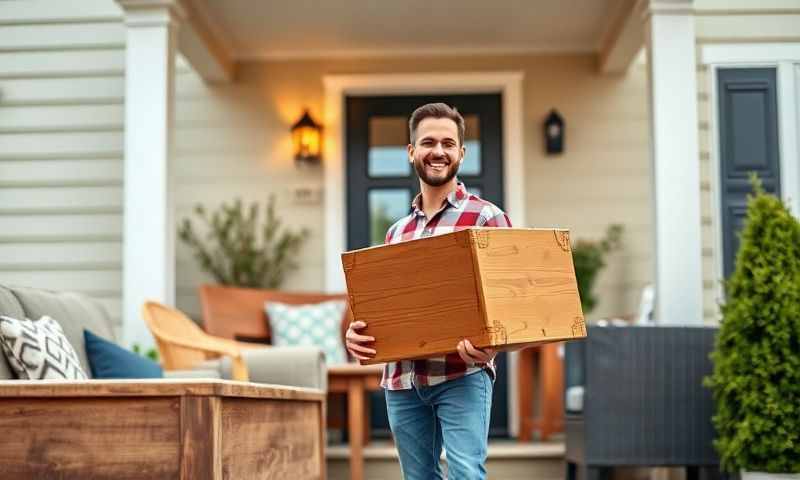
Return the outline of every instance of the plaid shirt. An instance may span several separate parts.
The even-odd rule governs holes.
[[[389,244],[462,230],[473,226],[496,227],[511,227],[510,221],[504,212],[493,204],[467,192],[463,184],[459,182],[456,189],[448,195],[440,210],[428,219],[421,208],[421,194],[416,196],[412,204],[412,212],[389,228],[385,243]],[[421,386],[431,386],[485,369],[495,378],[495,367],[493,359],[484,366],[468,367],[456,352],[442,357],[419,360],[406,360],[387,363],[384,368],[381,386],[390,390],[411,389],[412,385]]]

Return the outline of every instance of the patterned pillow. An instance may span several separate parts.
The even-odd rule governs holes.
[[[327,363],[332,364],[347,363],[347,355],[341,337],[341,324],[346,305],[344,300],[334,300],[316,304],[296,305],[291,305],[275,302],[266,302],[265,307],[269,320],[272,337],[272,344],[276,346],[315,346],[321,349],[325,354]]]
[[[0,343],[9,363],[19,378],[24,379],[58,379],[79,380],[88,379],[80,364],[76,352],[67,340],[61,327],[55,320],[48,316],[43,316],[39,321],[21,320],[0,315]]]

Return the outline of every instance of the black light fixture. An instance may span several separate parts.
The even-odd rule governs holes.
[[[564,121],[561,115],[554,109],[551,110],[544,123],[544,130],[546,150],[547,154],[559,154],[563,152],[564,146]]]
[[[310,165],[317,164],[321,161],[322,131],[322,126],[316,123],[311,117],[307,108],[300,119],[292,126],[291,130],[293,138],[293,143],[295,160],[298,165]]]

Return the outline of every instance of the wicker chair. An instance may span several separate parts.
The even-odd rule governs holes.
[[[206,360],[226,356],[230,357],[232,361],[232,375],[234,380],[249,381],[248,371],[242,356],[242,349],[259,347],[210,335],[206,333],[189,318],[179,311],[156,302],[146,302],[142,308],[142,314],[148,327],[155,338],[164,368],[169,370],[192,368]]]

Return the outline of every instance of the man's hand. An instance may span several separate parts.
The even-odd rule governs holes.
[[[481,349],[473,346],[469,340],[465,339],[458,343],[457,348],[458,353],[462,360],[469,366],[474,366],[477,364],[485,364],[492,360],[495,355],[494,349],[488,348]]]
[[[355,332],[368,326],[362,321],[357,321],[355,322],[351,322],[345,335],[346,343],[346,347],[349,353],[355,358],[359,360],[370,360],[376,353],[375,349],[363,345],[375,341],[374,337],[362,335]]]

